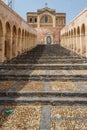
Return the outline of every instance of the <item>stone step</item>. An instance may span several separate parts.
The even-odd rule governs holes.
[[[53,59],[78,59],[76,60],[81,59],[86,60],[86,58],[82,58],[77,56],[61,56],[63,57],[59,56],[55,56],[55,55],[47,57],[43,55],[44,56],[42,56],[38,58],[45,59],[50,59],[48,58]],[[33,54],[32,56],[28,55],[25,55],[17,57],[14,59],[12,60],[19,59],[21,58],[22,59],[28,59],[28,58],[32,59]],[[39,55],[34,55],[33,59],[34,58],[35,58]]]
[[[45,60],[50,61],[61,61],[59,62],[63,61],[66,61],[66,59],[64,58],[43,58],[37,59],[33,58],[35,59],[29,58],[24,59],[26,58],[19,58],[21,59],[16,59],[13,61],[18,61],[16,60],[21,61],[35,61],[33,60],[38,61],[47,61]],[[72,58],[67,58],[67,61],[75,61],[77,62],[82,61],[87,62],[87,59],[82,59],[76,58],[78,59],[74,58],[76,59]]]
[[[0,97],[0,105],[4,104],[4,105],[8,104],[12,105],[10,104],[19,103],[24,103],[22,104],[27,103],[38,103],[47,104],[45,103],[50,104],[56,104],[54,105],[59,104],[64,104],[62,105],[66,104],[70,104],[68,105],[73,104],[78,104],[76,103],[81,104],[87,104],[87,98],[80,98],[76,97],[72,98],[66,97],[68,98],[63,97],[59,98],[55,97],[56,98],[52,97],[47,97],[49,98],[45,97],[32,97],[34,98],[30,97],[20,97],[18,98],[14,97],[16,98],[8,97]]]
[[[70,58],[76,59],[74,58],[81,59],[85,59],[87,58],[83,57],[72,55],[68,55],[70,54],[65,55],[65,56],[61,54],[62,55],[55,54],[51,54],[41,53],[43,54],[35,53],[31,53],[33,54],[29,54],[21,56],[19,57],[23,58],[26,57],[24,58],[29,58],[30,56],[30,58],[34,57],[39,58],[52,58],[50,59],[55,58],[59,59],[57,58],[62,59],[66,58],[67,60],[67,58],[70,59],[68,58],[72,59]],[[16,58],[17,58],[17,57],[16,56]]]
[[[14,80],[19,81],[29,81],[27,80],[32,81],[57,81],[55,80],[62,81],[87,81],[87,75],[12,75],[8,74],[10,75],[6,74],[8,75],[4,74],[0,74],[0,81],[6,81],[4,80],[11,81],[16,81]]]
[[[30,58],[34,58],[32,57],[39,59],[37,58],[41,58],[45,59],[43,58],[47,59],[50,58],[51,59],[55,58],[60,59],[65,59],[63,58],[68,59],[72,59],[70,58],[76,59],[74,58],[79,59],[86,59],[86,58],[75,56],[71,55],[73,56],[66,55],[66,56],[61,55],[59,56],[55,54],[53,55],[42,54],[44,55],[38,54],[36,54],[32,53],[34,54],[29,54],[18,57],[14,58],[14,59],[18,59],[17,58],[19,59],[22,58],[22,59],[26,58],[26,59]]]
[[[74,63],[72,64],[77,63],[83,64],[81,63],[87,63],[87,61],[85,60],[78,60],[72,59],[74,60],[70,59],[66,60],[67,59],[61,59],[63,60],[57,59],[50,59],[46,60],[48,59],[42,60],[44,59],[36,60],[38,59],[34,60],[36,59],[29,60],[31,59],[26,59],[24,60],[20,59],[20,60],[9,62],[12,64],[16,64],[14,63],[19,64],[25,64],[23,63],[28,64],[36,64],[34,63],[40,64],[44,64],[42,63],[46,64],[46,63],[50,64],[51,63],[52,64],[61,63],[59,64],[64,63],[62,64],[66,63],[64,64],[68,63],[71,64]]]
[[[82,70],[87,70],[87,64],[3,64],[5,65],[0,65],[0,69],[8,70],[12,70],[21,69],[19,70],[23,69],[38,70],[42,69],[45,70],[60,70],[58,69],[71,70],[69,69],[73,70],[71,69]]]
[[[19,96],[26,97],[48,97],[46,98],[51,97],[79,97],[77,98],[82,97],[86,98],[87,96],[87,91],[62,91],[58,92],[48,91],[15,91],[9,90],[11,91],[0,91],[0,97],[9,97],[7,96],[12,97],[21,97]]]

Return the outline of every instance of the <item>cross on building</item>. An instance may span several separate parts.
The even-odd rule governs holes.
[[[47,7],[48,3],[45,3],[45,7]]]

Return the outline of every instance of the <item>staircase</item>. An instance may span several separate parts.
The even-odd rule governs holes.
[[[52,104],[67,104],[72,105],[76,103],[77,104],[87,104],[87,86],[86,88],[87,82],[87,74],[81,73],[79,72],[87,71],[87,59],[83,57],[79,57],[77,54],[70,51],[64,48],[59,45],[50,45],[52,46],[46,45],[38,45],[38,46],[31,50],[9,61],[6,61],[2,64],[0,64],[0,81],[5,82],[5,81],[9,81],[16,82],[7,90],[0,90],[0,104],[13,104],[18,103],[22,104],[31,103]],[[30,89],[29,87],[31,87],[31,91]],[[31,83],[31,85],[28,84]],[[75,72],[72,71],[77,71]],[[33,88],[34,85],[34,90]],[[41,88],[42,85],[42,90]]]

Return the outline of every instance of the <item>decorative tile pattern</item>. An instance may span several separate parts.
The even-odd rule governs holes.
[[[52,91],[75,91],[79,90],[75,85],[73,82],[61,82],[55,81],[57,82],[50,82],[50,86]]]
[[[26,91],[28,90],[29,91],[39,91],[44,90],[44,82],[32,81],[28,82],[25,82],[20,85],[15,89],[19,91],[24,91],[22,90]]]
[[[87,106],[71,106],[73,107],[69,106],[58,106],[60,107],[55,106],[53,108],[52,106],[51,113],[51,130],[81,130],[79,129],[83,130],[87,130]]]
[[[76,75],[87,75],[87,70],[72,70],[73,74]]]
[[[29,75],[45,75],[45,70],[31,70],[30,72],[29,70]]]
[[[29,105],[27,106],[15,106],[17,107],[13,106],[15,107],[9,106],[5,107],[4,111],[0,114],[0,130],[13,130],[11,129],[16,130],[39,130],[40,119],[41,115],[41,106],[32,106],[34,105],[30,106]],[[11,109],[15,112],[12,113],[14,114],[8,115],[4,112],[9,109]]]
[[[3,82],[5,81],[0,81],[0,91],[5,90],[9,90],[12,86],[14,83],[15,85],[15,81],[7,81]]]

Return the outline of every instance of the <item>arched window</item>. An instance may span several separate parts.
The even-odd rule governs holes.
[[[35,18],[35,22],[37,22],[37,18]]]
[[[45,16],[45,23],[48,23],[48,18],[49,17]]]
[[[32,23],[32,18],[30,18],[30,23]]]

